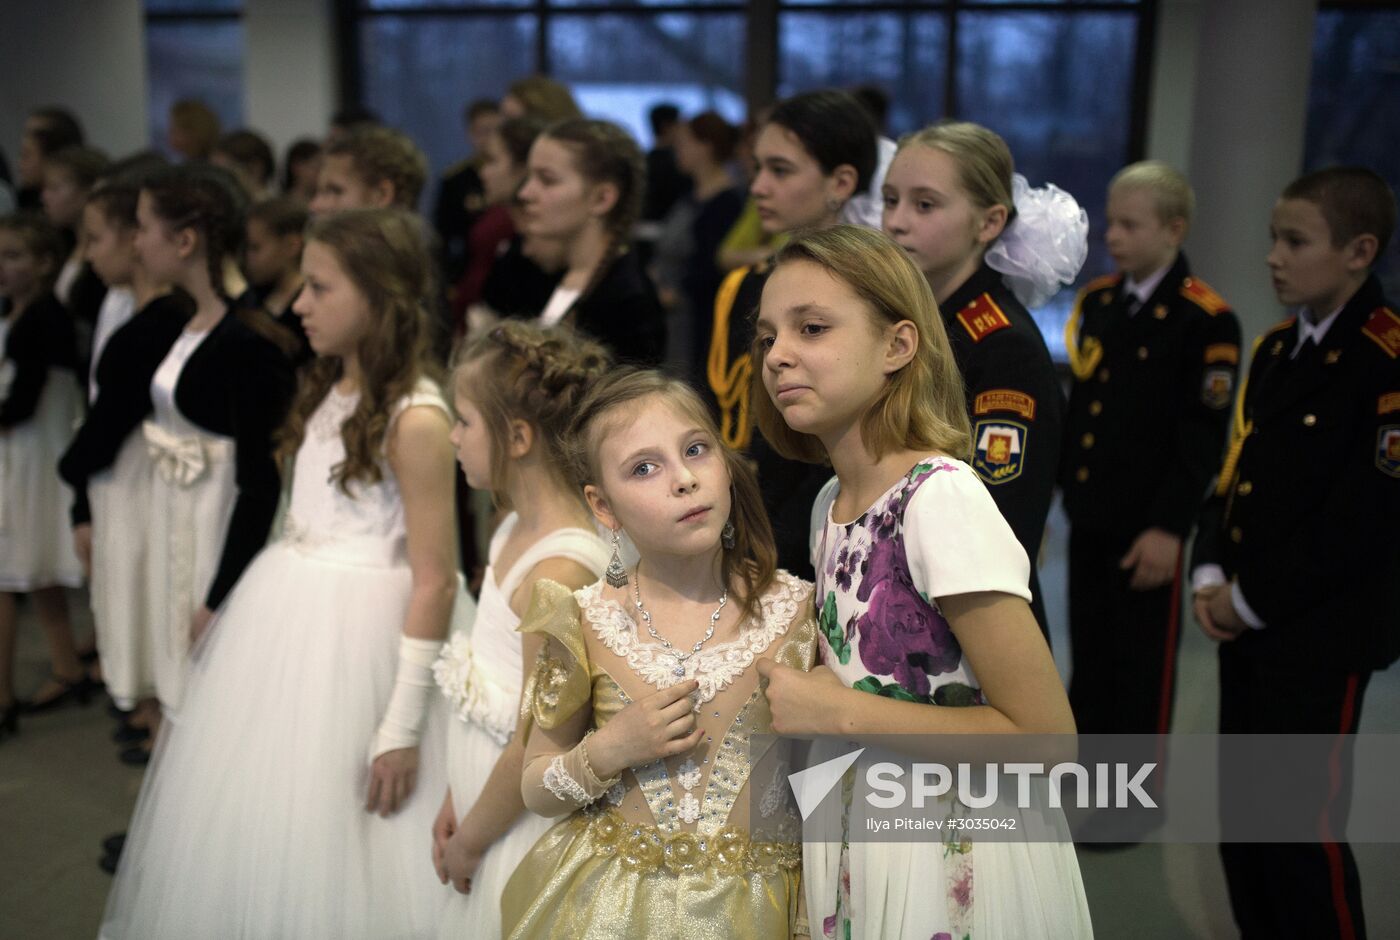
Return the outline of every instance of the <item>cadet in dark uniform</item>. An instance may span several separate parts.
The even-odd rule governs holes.
[[[1035,565],[1053,495],[1064,405],[1054,366],[1040,330],[1001,273],[985,260],[990,247],[1001,239],[1014,240],[1028,253],[1038,239],[1024,229],[1044,222],[1017,220],[1012,195],[1013,158],[1002,137],[977,124],[959,122],[934,125],[904,139],[885,176],[883,227],[923,271],[935,295],[964,382],[973,431],[973,464],[1031,561],[1032,610],[1048,642],[1049,633]],[[1072,270],[1056,272],[1051,284],[1037,285],[1040,303],[1079,272],[1077,263]],[[1076,235],[1082,248],[1087,226]]]
[[[800,94],[777,104],[755,140],[756,173],[750,188],[764,232],[771,236],[836,225],[847,200],[868,188],[877,163],[876,132],[862,106],[848,93],[828,90]],[[828,468],[780,457],[754,429],[749,396],[767,394],[760,381],[753,381],[756,366],[753,354],[754,318],[771,265],[767,263],[733,270],[722,283],[715,300],[713,326],[707,364],[708,389],[716,406],[724,441],[756,462],[765,507],[774,530],[779,566],[802,578],[813,578],[809,544],[810,513],[819,490],[831,476]]]
[[[1190,531],[1223,452],[1239,359],[1240,325],[1224,300],[1191,272],[1179,248],[1191,215],[1192,193],[1184,177],[1161,163],[1139,163],[1122,170],[1109,185],[1107,245],[1122,273],[1092,281],[1080,294],[1066,330],[1066,342],[1074,375],[1061,460],[1060,481],[1071,526],[1069,588],[1072,665],[1070,698],[1080,733],[1163,734],[1169,730],[1179,636],[1182,545]]]
[[[1309,820],[1317,816],[1318,844],[1225,844],[1221,848],[1233,913],[1244,938],[1286,936],[1365,937],[1358,870],[1344,837],[1350,793],[1350,748],[1344,736],[1356,732],[1369,676],[1400,657],[1400,538],[1400,317],[1369,270],[1393,233],[1396,207],[1386,182],[1367,169],[1337,168],[1306,175],[1286,188],[1274,211],[1269,263],[1279,301],[1297,308],[1296,315],[1260,337],[1235,414],[1234,441],[1200,523],[1194,554],[1195,611],[1207,635],[1220,642],[1221,732],[1335,735],[1336,746],[1310,766],[1285,768],[1290,789],[1305,795]],[[1228,827],[1234,807],[1258,797],[1229,786],[1230,751],[1222,748],[1222,820]]]

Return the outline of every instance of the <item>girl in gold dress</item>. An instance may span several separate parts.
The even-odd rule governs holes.
[[[575,592],[548,580],[538,582],[521,630],[546,637],[521,701],[527,738],[522,790],[526,806],[543,815],[565,817],[545,833],[515,871],[502,896],[503,930],[510,938],[788,938],[809,936],[800,887],[800,822],[788,791],[785,743],[770,740],[772,722],[755,664],[765,658],[806,671],[814,660],[815,631],[810,584],[775,568],[774,544],[752,471],[721,442],[708,411],[690,387],[655,372],[626,370],[599,383],[582,403],[570,430],[571,462],[596,519],[613,533],[614,555],[605,579]],[[633,569],[624,566],[618,544],[624,529],[641,557]]]

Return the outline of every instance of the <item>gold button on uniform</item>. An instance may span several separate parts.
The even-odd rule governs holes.
[[[1098,416],[1102,411],[1102,402],[1095,400],[1090,403],[1088,408],[1090,416]]]
[[[1242,530],[1238,527],[1233,527],[1230,531],[1230,537],[1233,542],[1238,543],[1242,542],[1243,535]]]
[[[1089,471],[1087,467],[1080,467],[1076,473],[1076,480],[1081,483],[1087,481],[1089,475]]]
[[[1093,433],[1085,433],[1081,438],[1081,446],[1086,449],[1092,448],[1095,441]]]
[[[1098,381],[1105,384],[1109,379],[1110,374],[1108,368],[1101,368],[1097,374]]]
[[[1240,496],[1248,496],[1252,491],[1252,483],[1249,481],[1243,481],[1238,484],[1236,491]]]
[[[1139,347],[1137,351],[1137,358],[1140,360],[1146,360],[1148,357],[1148,349],[1145,347]]]
[[[1314,414],[1308,414],[1303,417],[1302,422],[1306,427],[1312,427],[1316,425],[1317,419]]]

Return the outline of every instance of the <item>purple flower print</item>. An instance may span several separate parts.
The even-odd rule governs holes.
[[[932,605],[920,595],[912,583],[902,540],[895,538],[875,542],[871,548],[865,575],[857,592],[857,599],[870,605],[856,624],[860,634],[859,651],[862,663],[874,675],[890,675],[902,686],[915,695],[927,695],[930,690],[929,676],[954,671],[961,661],[961,650],[946,621]]]
[[[843,591],[851,590],[853,573],[860,561],[860,552],[851,550],[850,545],[843,545],[836,557],[834,575],[835,580],[839,588]]]

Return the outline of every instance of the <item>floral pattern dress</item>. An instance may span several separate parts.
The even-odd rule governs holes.
[[[854,520],[842,523],[831,518],[840,483],[833,478],[818,496],[812,516],[812,547],[819,615],[819,657],[848,687],[902,701],[954,707],[987,704],[978,682],[935,598],[989,590],[1029,599],[1029,560],[979,478],[966,463],[939,455],[923,459]],[[804,873],[814,937],[854,940],[864,937],[893,936],[956,940],[994,936],[1089,936],[1087,907],[1070,843],[1028,847],[1057,854],[1051,877],[1060,877],[1065,911],[1045,911],[1045,933],[1025,923],[1004,933],[987,925],[1018,919],[997,915],[1008,910],[1024,911],[1027,905],[989,896],[974,861],[988,854],[998,892],[1012,891],[1002,844],[974,846],[966,839],[951,835],[940,842],[908,844],[853,842],[847,837],[824,853],[820,844],[810,844]],[[843,782],[843,797],[849,810],[855,770]]]

